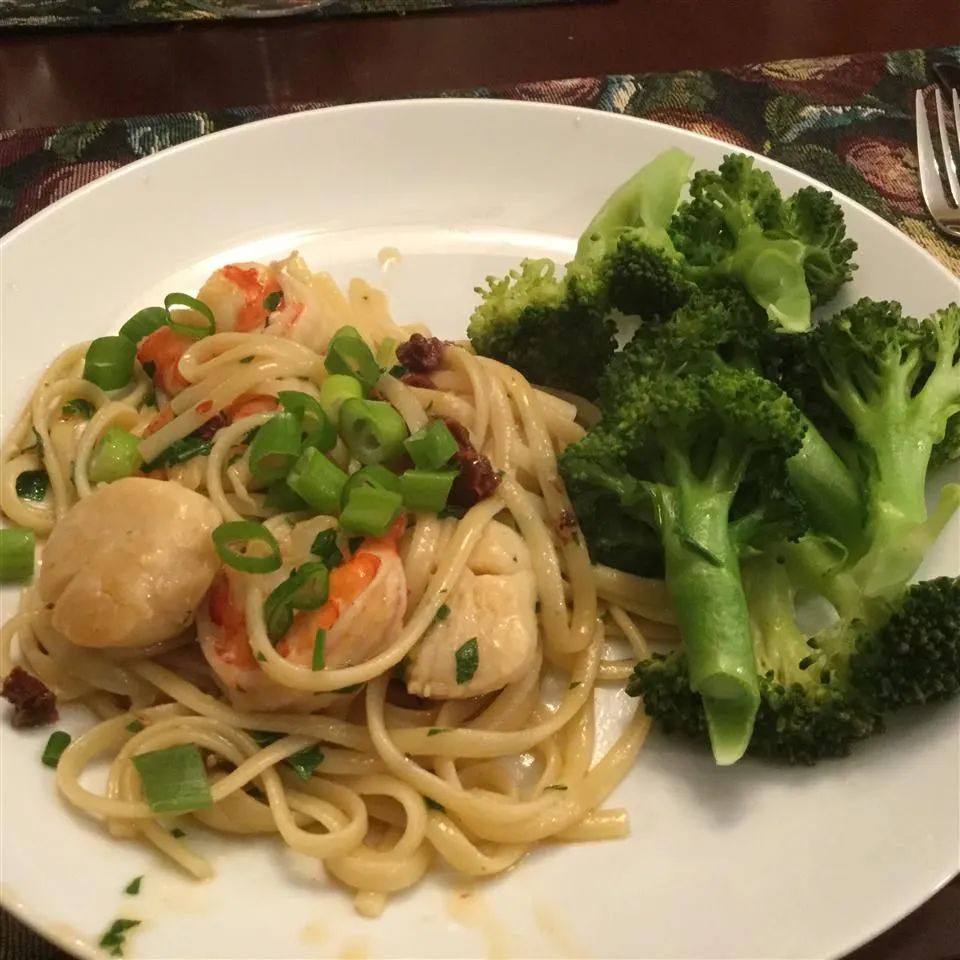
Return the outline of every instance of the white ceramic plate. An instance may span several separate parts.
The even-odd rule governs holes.
[[[39,756],[46,733],[17,734],[2,724],[2,899],[5,906],[80,957],[96,957],[95,939],[117,915],[144,918],[127,952],[136,958],[186,958],[431,957],[811,958],[841,955],[905,914],[958,871],[958,705],[911,716],[846,760],[792,771],[746,762],[722,771],[706,756],[654,737],[614,799],[631,810],[633,835],[623,842],[545,847],[502,878],[468,889],[443,876],[392,902],[377,922],[358,918],[343,891],[295,870],[274,842],[198,840],[216,862],[217,880],[199,885],[178,875],[136,843],[109,841],[99,829],[66,811]],[[195,141],[110,175],[33,218],[0,242],[2,429],[7,430],[43,365],[70,341],[114,331],[134,310],[173,289],[195,289],[212,268],[227,261],[282,255],[294,247],[341,278],[359,274],[386,288],[400,322],[425,321],[440,335],[462,335],[478,282],[529,255],[567,257],[585,220],[613,186],[657,152],[676,144],[712,166],[730,147],[668,127],[584,110],[515,103],[449,100],[368,105],[284,116]],[[958,281],[899,233],[862,208],[844,200],[850,233],[860,242],[860,270],[844,296],[896,297],[912,312],[928,312],[958,297]],[[960,573],[960,524],[953,523],[929,559],[927,574]],[[760,161],[788,191],[811,182],[792,170]],[[383,270],[376,253],[387,246],[401,250],[402,262]],[[123,897],[125,883],[146,873],[140,898]],[[5,592],[3,619],[12,613],[13,594]]]

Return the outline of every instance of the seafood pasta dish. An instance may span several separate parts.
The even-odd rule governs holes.
[[[594,684],[627,677],[650,636],[670,640],[675,630],[662,584],[592,565],[557,469],[557,454],[585,433],[572,400],[534,387],[515,369],[391,320],[383,294],[356,280],[345,291],[294,254],[281,262],[232,264],[215,271],[195,297],[177,292],[134,315],[117,333],[69,348],[52,363],[3,445],[2,510],[25,540],[44,540],[40,569],[3,629],[3,673],[19,704],[15,723],[47,723],[60,703],[80,701],[99,719],[56,757],[56,785],[69,802],[117,838],[141,838],[199,878],[213,872],[177,825],[188,818],[228,834],[277,834],[288,847],[319,859],[367,915],[381,911],[388,895],[413,885],[438,861],[472,877],[503,872],[538,841],[618,838],[628,831],[626,813],[602,805],[639,750],[649,723],[641,710],[612,748],[594,764]],[[110,762],[106,783],[97,791],[80,782],[86,768],[103,756]]]

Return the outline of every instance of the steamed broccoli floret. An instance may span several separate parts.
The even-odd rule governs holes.
[[[604,378],[602,399],[603,421],[582,442],[569,446],[561,458],[561,470],[577,507],[592,496],[616,496],[621,513],[632,522],[647,523],[660,533],[666,577],[675,601],[691,673],[691,686],[702,698],[715,757],[719,763],[735,763],[749,742],[758,696],[748,616],[739,571],[738,547],[731,526],[732,507],[747,471],[771,470],[765,487],[775,486],[771,468],[798,450],[804,430],[799,412],[779,389],[751,371],[718,366],[699,370],[698,355],[692,352],[688,369],[679,350],[667,349],[664,356],[644,342],[642,350],[633,344],[613,360]]]
[[[935,445],[931,457],[931,468],[938,468],[956,460],[960,459],[960,414],[956,414],[948,421],[943,439]]]
[[[785,199],[768,173],[755,168],[751,157],[736,153],[725,158],[717,171],[698,171],[691,184],[691,199],[680,207],[668,229],[673,243],[688,264],[690,276],[703,286],[735,277],[780,327],[792,331],[809,329],[811,307],[829,301],[850,277],[853,266],[849,263],[857,245],[846,238],[842,211],[829,193],[806,188]]]
[[[851,279],[855,265],[850,261],[857,248],[855,241],[847,237],[843,212],[829,191],[820,191],[813,187],[805,187],[788,199],[783,206],[773,232],[779,232],[786,238],[797,238],[805,247],[803,265],[807,284],[814,307],[830,302],[836,296],[842,286]]]
[[[604,258],[600,271],[606,283],[610,306],[624,314],[648,321],[655,321],[668,317],[687,302],[697,289],[690,278],[684,260],[673,251],[660,246],[652,246],[640,233],[623,235],[617,245]]]
[[[615,324],[609,314],[605,298],[587,287],[587,277],[574,284],[555,277],[555,264],[549,260],[527,260],[503,279],[488,278],[487,290],[478,289],[484,298],[471,317],[468,334],[477,352],[513,366],[534,383],[560,388],[588,397],[596,396],[596,381],[615,349]]]
[[[927,550],[960,503],[960,485],[945,487],[937,508],[928,516],[925,498],[926,482],[935,447],[948,454],[954,441],[950,421],[960,413],[960,306],[946,307],[921,324],[902,315],[899,304],[864,299],[823,322],[795,344],[803,353],[803,362],[780,368],[781,380],[859,476],[866,518],[861,537],[844,542],[856,564],[854,573],[868,595],[894,594],[915,572]],[[840,512],[843,506],[824,501],[824,508]]]
[[[564,278],[555,277],[555,265],[549,260],[525,261],[504,279],[488,278],[488,289],[477,288],[483,299],[471,317],[467,333],[477,352],[513,366],[533,382],[570,391],[591,398],[595,396],[599,374],[616,349],[615,330],[609,287],[612,273],[605,265],[606,256],[614,254],[622,237],[628,234],[666,257],[673,251],[665,228],[678,203],[693,159],[679,150],[667,150],[638,171],[605,202],[582,235],[574,260],[568,265]],[[643,278],[653,296],[660,298],[661,309],[675,309],[669,293],[673,280],[653,280],[635,265],[631,268],[636,279]]]
[[[879,709],[893,710],[903,706],[946,700],[960,693],[960,578],[943,577],[913,585],[893,607],[892,614],[882,627],[860,638],[850,662],[851,679],[857,690]]]
[[[794,615],[793,586],[785,569],[767,557],[749,563],[744,573],[754,633],[760,700],[748,753],[783,762],[810,764],[822,759],[846,756],[855,742],[883,730],[882,713],[908,705],[946,700],[960,693],[960,578],[940,578],[910,586],[896,603],[867,606],[861,618],[838,622],[809,639],[797,627]],[[681,650],[666,656],[659,655],[638,665],[628,685],[628,693],[644,698],[644,708],[665,733],[678,733],[706,744],[706,719],[702,706],[690,689],[686,654]]]

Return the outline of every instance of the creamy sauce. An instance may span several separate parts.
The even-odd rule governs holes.
[[[466,928],[477,931],[483,938],[488,960],[505,960],[509,957],[523,955],[515,949],[511,949],[511,937],[501,922],[496,918],[484,897],[474,889],[462,888],[452,892],[447,898],[447,911],[451,918]]]
[[[544,902],[534,901],[534,916],[539,930],[550,943],[553,949],[553,955],[571,960],[578,960],[589,957],[590,953],[582,945],[573,934],[564,916],[552,906]]]
[[[399,265],[402,261],[402,256],[399,250],[395,247],[384,247],[377,253],[377,258],[382,270],[385,272],[394,266]]]
[[[354,938],[347,941],[341,949],[339,956],[339,960],[369,960],[370,954],[370,949],[366,940],[361,938]]]
[[[330,938],[330,932],[326,925],[316,922],[306,924],[301,930],[299,937],[300,941],[307,945],[313,946],[327,943]]]

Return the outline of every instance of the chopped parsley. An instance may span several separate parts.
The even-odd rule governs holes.
[[[582,685],[582,681],[572,681],[569,685],[568,689],[573,690]]]
[[[139,895],[141,886],[143,879],[142,875],[133,879],[124,889],[125,894],[132,896]]]
[[[331,570],[342,562],[342,555],[337,543],[337,535],[335,530],[329,529],[319,533],[314,540],[310,549],[311,554],[317,557]]]
[[[322,762],[324,756],[318,744],[313,744],[285,758],[285,762],[293,769],[302,780],[308,781]],[[262,749],[269,746],[288,735],[271,731],[251,730],[249,734]]]
[[[446,620],[449,616],[451,611],[449,605],[444,604],[439,607],[435,616],[435,620],[442,622]]]
[[[140,925],[141,921],[121,918],[114,921],[112,925],[99,941],[99,946],[109,951],[109,956],[122,958],[126,932]]]
[[[50,483],[47,471],[43,469],[22,471],[16,478],[15,485],[17,496],[23,499],[38,502],[44,499],[48,491]]]
[[[449,728],[441,728],[435,727],[429,729],[427,735],[429,737],[435,736],[449,731]]]
[[[89,419],[95,414],[95,406],[88,400],[81,398],[77,398],[65,403],[62,407],[62,415],[66,417],[77,415]]]
[[[251,363],[254,359],[254,355],[250,355],[242,358],[239,362],[242,364],[247,364]]]
[[[135,719],[128,724],[127,724],[125,729],[129,732],[134,733],[138,733],[144,729],[144,725],[139,719]]]
[[[437,811],[441,812],[445,812],[445,807],[441,804],[429,797],[424,797],[425,803],[428,809]]]
[[[167,467],[182,463],[192,459],[197,456],[208,455],[213,445],[212,439],[205,439],[193,433],[172,443],[152,460],[142,465],[141,469],[143,473],[148,473],[163,467]]]
[[[178,827],[175,827],[171,832],[171,836],[175,839],[180,839],[186,836],[185,831]]]
[[[265,297],[262,302],[263,307],[269,312],[276,311],[282,301],[283,295],[282,291],[274,291]]]
[[[479,665],[479,651],[477,638],[473,637],[460,646],[455,653],[456,667],[456,681],[458,685],[466,684],[474,677]]]
[[[560,791],[564,791],[568,790],[567,785],[561,784],[554,784],[546,787],[546,790]]]

